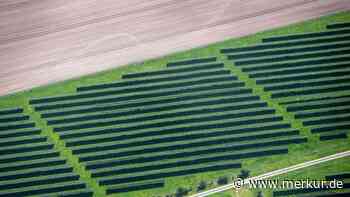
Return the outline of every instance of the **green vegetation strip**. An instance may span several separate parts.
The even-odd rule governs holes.
[[[95,179],[91,178],[91,173],[85,169],[85,167],[79,163],[79,160],[77,156],[73,155],[71,150],[66,147],[64,141],[60,140],[59,135],[52,130],[52,128],[48,127],[46,123],[47,122],[40,118],[40,114],[33,109],[31,105],[26,105],[24,108],[24,112],[25,114],[29,114],[36,124],[36,127],[41,129],[42,133],[41,132],[42,135],[47,137],[50,142],[54,144],[54,150],[55,148],[59,152],[61,157],[62,157],[66,160],[69,165],[73,167],[73,171],[80,176],[80,179],[86,183],[88,187],[94,191],[94,196],[105,196],[106,194],[106,189],[98,184],[98,183]]]
[[[249,36],[237,39],[232,39],[211,45],[174,54],[154,60],[149,60],[142,63],[133,64],[97,74],[33,89],[29,91],[22,92],[6,96],[0,98],[0,108],[17,107],[21,106],[25,108],[26,114],[31,115],[31,119],[35,121],[38,127],[43,130],[43,135],[48,136],[50,141],[54,143],[55,147],[74,169],[95,193],[95,196],[105,196],[105,189],[99,186],[95,180],[90,178],[90,173],[79,163],[77,159],[65,145],[65,144],[40,117],[40,115],[29,106],[28,101],[34,98],[50,97],[60,95],[68,95],[76,92],[77,87],[92,86],[98,84],[107,84],[121,79],[123,75],[136,72],[153,71],[159,70],[166,67],[167,63],[172,62],[177,62],[182,60],[209,57],[218,57],[218,60],[223,59],[226,66],[230,68],[233,73],[238,75],[240,79],[246,83],[247,87],[253,88],[255,95],[258,95],[272,107],[276,109],[277,113],[282,114],[286,121],[292,123],[292,127],[302,131],[302,134],[307,135],[309,139],[308,143],[288,147],[290,150],[288,156],[272,156],[267,158],[253,159],[249,159],[243,163],[244,168],[251,170],[253,175],[259,174],[293,164],[313,159],[349,149],[350,145],[348,139],[344,140],[337,140],[329,142],[325,141],[318,141],[317,137],[310,135],[310,131],[303,127],[300,121],[295,120],[294,115],[287,112],[285,108],[277,103],[278,99],[271,99],[271,95],[266,92],[244,73],[227,60],[226,55],[220,53],[220,49],[235,47],[242,47],[261,43],[263,38],[274,36],[291,35],[299,33],[315,32],[326,31],[326,24],[337,23],[342,23],[350,21],[350,12],[342,12],[334,15],[322,17],[322,18],[259,33]],[[164,188],[160,189],[147,190],[138,192],[130,192],[122,195],[126,197],[135,197],[133,196],[147,197],[156,195],[161,196],[172,193],[179,187],[190,186],[195,190],[196,185],[202,180],[211,181],[215,180],[220,176],[231,176],[240,172],[238,170],[230,169],[228,170],[218,171],[211,173],[203,173],[185,177],[166,179]],[[300,96],[297,98],[288,98],[282,100],[285,102],[289,101],[293,102],[300,98],[313,99],[313,96]],[[337,96],[344,96],[349,94],[349,92],[337,93]],[[103,85],[95,87],[98,89],[105,86]],[[347,166],[342,162],[340,166]],[[242,196],[249,196],[249,194],[243,194]],[[114,84],[111,88],[118,86]],[[112,196],[121,196],[117,194]]]
[[[235,66],[233,62],[228,60],[229,59],[224,59],[221,57],[223,62],[225,62],[225,65],[231,70],[234,75],[238,76],[238,79],[244,82],[246,87],[251,89],[253,90],[253,94],[258,96],[264,101],[271,107],[276,110],[276,114],[282,116],[284,120],[291,124],[291,127],[300,131],[302,135],[308,136],[307,137],[311,140],[312,140],[311,136],[311,132],[309,128],[303,126],[303,124],[301,120],[296,119],[294,113],[288,112],[286,108],[271,98],[271,93],[264,91],[264,87],[257,84],[255,80],[249,77],[249,75],[241,70],[239,67]]]

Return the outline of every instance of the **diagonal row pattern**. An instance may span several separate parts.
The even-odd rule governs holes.
[[[256,84],[263,87],[264,91],[271,93],[271,98],[286,108],[288,112],[295,114],[295,118],[303,121],[304,126],[310,128],[312,133],[322,133],[320,140],[329,140],[342,138],[346,138],[346,133],[350,127],[349,121],[350,119],[349,97],[350,93],[350,29],[348,23],[341,24],[333,24],[326,26],[329,30],[321,32],[299,34],[267,38],[263,39],[263,43],[258,45],[239,48],[232,48],[222,49],[221,52],[227,55],[228,59],[233,60],[235,65],[240,68],[243,72],[248,74],[250,78],[255,80]]]
[[[133,73],[124,75],[122,80],[113,83],[79,87],[76,94],[33,99],[29,102],[41,115],[72,151],[74,155],[78,156],[81,164],[92,173],[92,178],[96,178],[100,185],[107,186],[107,194],[117,193],[159,187],[163,186],[165,178],[226,169],[240,168],[242,159],[288,153],[288,145],[306,142],[305,138],[298,135],[299,131],[294,129],[279,116],[275,114],[275,110],[270,107],[257,96],[252,95],[252,90],[248,88],[225,68],[223,63],[217,61],[216,57],[210,57],[169,63],[165,69],[147,72]]]
[[[23,109],[19,108],[13,108],[9,109],[1,109],[0,114],[0,158],[0,197],[11,196],[58,196],[73,197],[77,196],[86,197],[92,196],[92,192],[87,189],[85,183],[79,180],[79,175],[73,172],[73,168],[67,164],[65,160],[60,157],[60,153],[54,149],[54,145],[41,135],[41,131],[35,127],[35,123],[31,121],[29,116],[23,114]]]

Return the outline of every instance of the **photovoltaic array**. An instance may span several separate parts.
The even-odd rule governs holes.
[[[238,68],[269,96],[270,101],[283,107],[306,127],[322,141],[346,138],[350,125],[350,67],[350,28],[348,23],[327,25],[328,31],[264,38],[261,44],[243,47],[221,49],[221,53],[230,61],[215,56],[189,59],[168,63],[164,69],[124,74],[121,79],[114,82],[77,87],[76,93],[29,99],[29,104],[51,130],[59,136],[59,141],[78,158],[79,165],[91,173],[91,178],[106,189],[106,195],[111,194],[159,188],[164,187],[167,178],[217,171],[243,168],[243,160],[278,155],[288,157],[289,146],[308,142],[307,137],[288,120],[249,86],[244,79],[230,70],[231,66]],[[92,196],[93,192],[67,162],[62,155],[31,119],[20,107],[0,110],[0,155],[0,196],[34,196],[32,195]],[[273,195],[278,196],[303,193],[305,191],[276,191]]]

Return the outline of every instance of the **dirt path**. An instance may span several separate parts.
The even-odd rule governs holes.
[[[287,1],[275,0],[218,0],[214,1],[202,0],[132,0],[126,1],[104,0],[44,0],[40,1],[20,0],[2,0],[0,4],[0,95],[3,95],[30,88],[104,70],[134,62],[140,61],[195,47],[201,46],[233,37],[237,37],[280,26],[344,10],[350,10],[349,0],[291,0]]]

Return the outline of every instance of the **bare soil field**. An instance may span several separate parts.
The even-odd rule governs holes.
[[[234,37],[238,37],[273,28],[333,13],[350,9],[349,0],[238,0],[130,0],[126,1],[104,0],[43,0],[39,1],[21,0],[1,0],[0,5],[0,95],[4,95],[46,84],[73,78],[140,61],[166,55],[171,53],[205,45]]]

